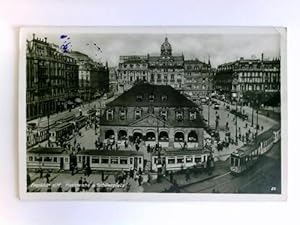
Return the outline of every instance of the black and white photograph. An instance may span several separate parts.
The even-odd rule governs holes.
[[[285,29],[271,27],[251,28],[247,27],[231,28],[148,27],[79,29],[69,28],[45,28],[23,28],[20,37],[20,82],[19,97],[20,107],[19,134],[19,158],[21,176],[20,189],[24,196],[50,196],[56,193],[57,198],[83,196],[112,196],[116,197],[142,193],[139,197],[155,193],[172,198],[185,194],[196,194],[210,196],[230,195],[232,199],[245,195],[281,197],[285,193],[284,160],[287,150],[282,141],[282,124],[287,122],[283,114],[282,101],[287,89],[282,81],[286,75],[285,63],[286,51]]]

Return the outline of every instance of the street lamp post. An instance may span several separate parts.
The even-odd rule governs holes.
[[[232,93],[232,97],[235,98],[236,106],[235,119],[236,133],[236,146],[238,143],[238,125],[237,121],[238,119],[237,115],[238,105],[238,98],[237,93]]]

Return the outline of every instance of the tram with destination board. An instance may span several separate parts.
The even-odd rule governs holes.
[[[259,135],[251,142],[247,144],[244,145],[231,154],[230,161],[230,169],[231,173],[236,174],[240,174],[242,173],[251,167],[256,163],[260,156],[264,155],[267,152],[272,148],[272,146],[280,140],[281,130],[280,125],[276,125]]]

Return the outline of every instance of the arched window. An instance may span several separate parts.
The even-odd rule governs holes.
[[[181,132],[176,132],[174,137],[174,141],[177,142],[184,142],[184,134]]]
[[[124,130],[120,130],[118,134],[118,140],[127,140],[127,132]]]
[[[112,130],[107,130],[105,133],[105,139],[114,139],[114,131]]]
[[[155,141],[156,140],[155,135],[155,133],[151,131],[150,131],[146,133],[146,141]]]
[[[168,134],[166,131],[161,131],[159,134],[159,141],[169,141]]]
[[[195,131],[191,131],[188,135],[188,142],[197,142],[198,140],[198,136],[196,132]]]

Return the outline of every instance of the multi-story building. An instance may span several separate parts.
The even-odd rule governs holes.
[[[166,37],[164,42],[161,46],[161,51],[160,55],[142,55],[120,56],[120,60],[118,72],[119,86],[121,90],[125,91],[131,88],[134,84],[144,82],[160,85],[168,85],[179,90],[183,88],[184,72],[184,55],[176,55],[172,54],[172,48]]]
[[[161,52],[160,56],[149,56],[148,59],[149,66],[150,78],[149,82],[153,84],[164,85],[169,85],[172,87],[180,90],[182,87],[184,75],[184,55],[172,55],[172,48],[166,36],[164,43],[161,46]]]
[[[273,93],[280,92],[280,59],[271,59],[273,60],[264,59],[262,54],[262,59],[246,59],[242,58],[234,62],[223,64],[218,67],[217,72],[215,78],[215,86],[217,91],[223,94],[227,95],[228,98],[231,98],[232,93],[237,93],[237,97],[242,97],[244,92],[254,92],[261,91],[267,93]]]
[[[210,61],[207,63],[202,62],[197,59],[193,59],[195,60],[185,60],[184,63],[184,83],[182,93],[184,93],[190,96],[193,101],[196,102],[202,98],[204,98],[213,92],[213,79],[215,71],[211,66]]]
[[[133,141],[140,137],[147,145],[153,146],[157,144],[166,148],[201,148],[203,145],[204,124],[197,105],[188,99],[178,91],[168,85],[154,85],[146,83],[142,83],[134,86],[130,89],[108,104],[100,120],[101,130],[100,136],[103,142],[106,139],[111,139],[123,146],[125,141]]]
[[[67,105],[68,100],[72,100],[77,96],[78,84],[78,66],[73,58],[60,52],[58,46],[47,42],[47,38],[44,39],[36,38],[34,34],[32,41],[27,41],[26,64],[26,96],[27,112],[26,116],[28,120],[52,114],[65,109]]]
[[[144,56],[132,55],[130,56],[120,56],[120,59],[118,71],[118,83],[120,91],[123,92],[126,90],[130,89],[134,84],[142,81],[147,82],[149,81],[149,76],[148,78],[149,73],[148,66],[148,56]]]
[[[104,93],[109,91],[109,71],[106,63],[106,66],[104,66],[100,63],[94,61],[87,55],[77,51],[73,51],[68,54],[76,60],[79,67],[79,95],[81,99],[85,101],[89,101],[94,98],[99,97]]]

